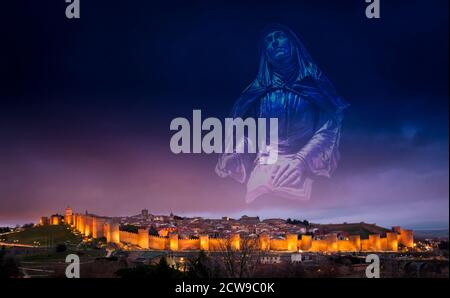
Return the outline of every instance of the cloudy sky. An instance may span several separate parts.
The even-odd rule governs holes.
[[[60,212],[68,205],[78,211],[87,210],[104,215],[129,215],[147,208],[153,213],[208,216],[212,217],[250,215],[266,217],[290,217],[320,222],[366,221],[386,225],[404,225],[416,228],[442,228],[448,226],[449,191],[448,120],[448,1],[383,1],[380,20],[369,20],[364,16],[365,2],[357,0],[337,1],[234,1],[172,1],[150,5],[149,1],[124,2],[106,1],[82,2],[81,20],[65,19],[65,3],[14,1],[2,26],[0,116],[0,225],[36,221],[41,214]],[[345,116],[339,168],[331,179],[316,181],[311,200],[307,202],[294,202],[268,198],[248,205],[244,202],[245,187],[232,181],[216,177],[214,173],[216,155],[173,155],[169,149],[170,121],[176,117],[191,117],[193,109],[201,109],[205,117],[224,118],[241,91],[254,79],[258,62],[257,43],[261,29],[270,22],[280,22],[292,28],[301,38],[317,63],[351,105]]]

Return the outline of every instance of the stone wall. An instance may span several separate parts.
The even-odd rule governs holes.
[[[180,239],[176,233],[171,233],[168,237],[154,236],[149,236],[147,228],[139,228],[137,233],[119,231],[119,224],[110,219],[86,214],[81,214],[73,213],[70,218],[70,225],[77,230],[83,235],[97,238],[106,237],[108,243],[129,243],[140,247],[144,249],[165,250],[179,251],[180,250],[194,250],[217,251],[231,248],[235,250],[240,250],[243,242],[238,234],[233,234],[229,239],[219,238],[211,238],[207,235],[202,235],[197,239]],[[392,232],[387,232],[385,237],[381,237],[377,234],[371,234],[368,239],[361,239],[359,235],[352,235],[344,240],[337,238],[337,234],[329,234],[323,239],[315,239],[310,235],[303,235],[299,238],[296,234],[287,234],[284,239],[272,239],[266,234],[261,234],[257,240],[259,249],[263,250],[295,252],[299,250],[309,252],[336,252],[340,251],[344,252],[373,251],[398,251],[399,244],[409,247],[414,247],[413,230],[404,230],[399,227],[395,227]],[[60,224],[56,218],[50,217],[50,224]]]

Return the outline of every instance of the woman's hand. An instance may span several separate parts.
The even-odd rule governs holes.
[[[301,159],[293,159],[286,163],[276,167],[272,174],[272,178],[273,178],[272,182],[275,187],[282,187],[291,184],[295,185],[301,181],[306,170],[305,162]]]
[[[229,154],[224,154],[220,157],[215,169],[216,174],[220,177],[224,178],[226,177],[230,177],[234,179],[240,183],[244,183],[246,178],[246,171],[243,163],[239,155],[235,153],[231,153]]]

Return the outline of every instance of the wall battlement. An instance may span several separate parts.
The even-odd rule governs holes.
[[[166,237],[161,236],[149,235],[148,228],[139,228],[137,233],[122,231],[119,230],[119,224],[108,218],[87,214],[78,214],[67,211],[67,223],[82,234],[88,237],[98,238],[105,237],[108,243],[119,243],[131,244],[146,249],[180,251],[191,250],[219,251],[228,248],[235,250],[240,250],[243,242],[239,234],[234,234],[227,238],[217,238],[206,235],[202,235],[198,238],[180,239],[177,233],[171,233]],[[386,237],[382,237],[378,234],[370,234],[368,239],[363,239],[358,235],[352,235],[345,239],[338,239],[336,232],[329,234],[323,239],[315,239],[310,235],[303,235],[299,238],[297,234],[286,234],[286,237],[282,239],[272,239],[266,234],[260,234],[256,239],[259,249],[266,251],[280,251],[293,252],[297,251],[312,252],[379,252],[383,251],[396,252],[400,244],[411,249],[414,245],[413,231],[401,229],[400,227],[394,227],[392,232],[386,232]],[[57,220],[50,220],[50,224],[60,224]]]

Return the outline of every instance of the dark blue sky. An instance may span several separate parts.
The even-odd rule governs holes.
[[[100,213],[121,211],[125,214],[147,207],[155,212],[216,215],[248,213],[328,220],[371,220],[386,224],[401,224],[440,227],[448,223],[448,0],[381,1],[381,20],[367,19],[364,13],[366,5],[364,0],[264,1],[81,1],[81,20],[65,19],[65,1],[29,1],[17,0],[2,4],[0,74],[1,82],[0,137],[3,145],[0,149],[0,223],[16,219],[26,220],[42,214],[34,204],[42,206],[42,212],[52,212],[69,204],[82,209],[89,205]],[[341,146],[342,161],[334,178],[318,183],[323,186],[313,194],[313,202],[303,205],[265,203],[255,206],[244,206],[241,187],[213,176],[215,156],[172,156],[169,150],[169,121],[178,116],[190,117],[193,109],[201,108],[205,116],[225,117],[239,94],[256,75],[258,60],[257,43],[261,29],[270,22],[281,22],[293,29],[300,37],[316,62],[351,106],[346,115]],[[210,202],[209,189],[223,189],[216,201],[233,196],[226,204]],[[166,189],[174,185],[188,195],[188,200]],[[171,176],[181,177],[171,182]],[[182,174],[188,168],[190,175]]]

